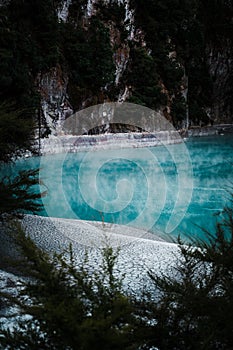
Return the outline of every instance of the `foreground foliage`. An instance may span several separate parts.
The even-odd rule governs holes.
[[[15,104],[11,103],[4,103],[0,105],[0,221],[7,215],[14,215],[23,212],[32,212],[34,213],[39,210],[40,206],[38,200],[41,195],[36,190],[36,186],[39,182],[39,176],[37,168],[17,173],[17,170],[13,168],[13,174],[6,176],[7,170],[7,165],[14,165],[16,159],[25,155],[25,152],[33,152],[35,143],[34,128],[33,122],[28,114],[30,114],[29,110],[20,110],[16,108]]]
[[[42,251],[20,230],[17,240],[24,258],[20,265],[30,277],[30,281],[21,292],[21,296],[13,301],[20,306],[21,313],[32,316],[13,330],[2,330],[2,345],[4,349],[127,349],[135,349],[183,350],[202,349],[215,350],[223,349],[230,350],[233,340],[233,213],[229,208],[225,213],[225,219],[217,227],[215,234],[206,233],[206,240],[187,245],[179,241],[180,253],[175,269],[164,276],[155,275],[154,271],[149,271],[151,282],[157,286],[157,295],[145,294],[141,300],[136,300],[122,290],[122,278],[115,274],[115,270],[118,253],[108,246],[102,250],[102,262],[94,269],[90,267],[87,253],[82,263],[77,264],[71,248],[64,254],[55,254],[52,258],[46,253]]]
[[[12,179],[9,177],[3,177],[0,182],[0,196],[1,200],[0,205],[0,219],[6,217],[6,215],[19,215],[23,212],[31,212],[35,213],[40,209],[41,205],[38,199],[44,194],[40,194],[33,189],[39,183],[38,174],[38,169],[35,170],[21,171],[18,176],[17,176]]]
[[[35,246],[33,242],[21,232],[17,239],[24,258],[17,267],[23,267],[23,271],[31,277],[30,282],[22,289],[20,298],[14,302],[20,306],[22,314],[31,315],[32,318],[19,324],[18,328],[13,331],[2,332],[5,336],[2,341],[3,345],[12,349],[120,349],[129,349],[133,342],[132,321],[132,308],[128,299],[122,292],[122,279],[115,277],[114,268],[118,253],[108,246],[102,250],[102,261],[97,270],[90,272],[86,266],[88,262],[87,254],[82,264],[77,265],[71,248],[66,254],[66,258],[64,254],[55,254],[52,258]]]
[[[145,299],[142,305],[142,309],[148,316],[150,321],[144,330],[147,333],[148,345],[144,348],[149,350],[151,345],[155,345],[160,349],[182,349],[186,350],[191,349],[231,349],[233,342],[233,321],[232,317],[233,309],[233,211],[228,208],[225,212],[225,218],[222,223],[217,225],[216,234],[211,234],[206,231],[206,241],[194,241],[195,245],[193,244],[185,245],[180,242],[180,248],[181,256],[173,273],[168,276],[159,277],[150,272],[151,279],[156,285],[161,294],[157,303],[151,302],[149,298]],[[156,326],[150,326],[153,320],[156,320]]]

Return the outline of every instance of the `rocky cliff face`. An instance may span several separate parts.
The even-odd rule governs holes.
[[[82,18],[71,25],[82,25],[84,29],[89,26],[90,20],[98,15],[106,28],[108,29],[114,67],[114,76],[113,81],[106,82],[105,86],[100,86],[99,91],[94,93],[90,92],[82,94],[81,89],[75,89],[69,95],[69,75],[65,67],[57,66],[49,70],[51,71],[42,74],[38,74],[37,83],[41,96],[41,103],[43,115],[50,130],[54,133],[58,132],[63,121],[76,110],[85,108],[93,104],[100,103],[113,100],[121,103],[127,100],[130,96],[130,88],[124,78],[125,73],[129,67],[130,53],[130,46],[136,43],[144,47],[146,46],[142,32],[135,27],[134,18],[134,11],[130,6],[130,0],[119,0],[115,1],[107,0],[103,1],[93,0],[88,0],[83,2],[81,7],[82,11]],[[60,3],[57,9],[57,14],[59,22],[69,23],[72,19],[70,13],[72,5],[72,0],[65,0]],[[120,16],[114,15],[109,18],[101,15],[101,10],[111,8],[115,10],[118,8]],[[77,106],[73,107],[72,102],[75,98],[73,94],[80,95],[81,99],[81,103]],[[124,32],[124,37],[122,40],[122,32]],[[112,96],[112,90],[114,90],[114,96]]]
[[[178,128],[186,128],[193,125],[201,126],[216,123],[231,123],[233,118],[233,45],[231,37],[233,22],[233,6],[225,0],[221,0],[217,3],[189,0],[179,2],[172,0],[162,2],[153,0],[40,0],[1,0],[0,4],[5,11],[0,22],[5,38],[1,43],[3,49],[3,59],[0,63],[0,76],[1,98],[6,99],[19,96],[17,103],[23,104],[28,97],[28,106],[35,101],[34,95],[39,93],[40,103],[39,120],[41,135],[45,135],[49,130],[53,133],[59,132],[62,123],[72,113],[100,103],[109,102],[130,102],[149,107],[172,122]]]

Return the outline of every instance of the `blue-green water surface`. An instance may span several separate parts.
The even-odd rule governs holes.
[[[184,145],[176,144],[168,147],[160,146],[146,149],[110,150],[89,151],[63,155],[52,155],[24,160],[20,160],[17,164],[17,168],[41,167],[40,174],[45,186],[41,190],[47,189],[48,194],[43,200],[43,209],[41,215],[65,218],[92,220],[111,222],[144,228],[153,232],[165,233],[172,237],[182,234],[204,237],[201,227],[213,232],[217,220],[221,220],[223,208],[229,204],[229,192],[232,188],[233,172],[233,134],[224,136],[206,137],[189,139],[185,144],[188,153],[184,155]],[[172,230],[168,231],[168,224],[170,220]],[[187,154],[189,158],[187,162]]]

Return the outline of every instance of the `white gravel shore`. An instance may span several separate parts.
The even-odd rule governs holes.
[[[72,243],[73,250],[78,260],[82,258],[87,250],[89,253],[89,262],[90,268],[96,268],[101,260],[101,249],[108,244],[114,247],[120,247],[120,251],[116,267],[116,272],[120,275],[125,273],[124,286],[125,290],[138,294],[144,289],[151,288],[151,282],[146,271],[151,270],[157,273],[168,272],[176,260],[178,255],[178,248],[176,244],[164,241],[160,238],[145,231],[132,228],[125,226],[105,224],[98,222],[42,217],[38,216],[26,215],[23,221],[23,225],[26,231],[35,242],[42,248],[51,252],[57,252],[64,251]]]
[[[158,273],[169,273],[170,270],[178,255],[178,248],[176,244],[171,243],[164,241],[159,237],[144,231],[125,226],[106,224],[99,222],[95,222],[54,218],[45,217],[30,215],[26,215],[22,223],[27,233],[39,247],[49,252],[62,252],[72,243],[73,251],[77,259],[77,263],[83,260],[86,250],[89,257],[88,267],[90,271],[97,270],[100,265],[101,259],[101,249],[108,244],[115,248],[120,247],[120,251],[116,266],[115,274],[119,276],[125,275],[123,282],[123,287],[126,292],[139,298],[142,292],[150,290],[156,298],[157,293],[147,273],[148,269]],[[15,296],[18,292],[16,287],[21,285],[23,277],[4,271],[0,269],[0,290]],[[7,328],[13,329],[17,320],[22,320],[21,316],[15,316],[18,312],[17,306],[10,307],[2,305],[0,308],[0,324]]]

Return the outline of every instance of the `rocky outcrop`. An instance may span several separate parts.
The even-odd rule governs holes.
[[[38,75],[36,81],[41,97],[41,106],[43,123],[50,129],[51,134],[58,134],[63,121],[72,114],[73,110],[72,104],[69,97],[68,90],[69,78],[65,67],[58,65],[48,72]],[[121,82],[121,78],[126,70],[130,54],[129,41],[138,40],[139,35],[134,36],[134,23],[133,12],[130,8],[129,0],[125,1],[119,0],[113,3],[124,7],[124,16],[121,22],[117,22],[110,19],[103,20],[110,33],[110,42],[113,52],[113,61],[115,65],[115,84],[116,95],[115,99],[119,102],[123,102],[130,96],[129,88],[126,84]],[[75,90],[74,94],[80,93],[81,102],[80,107],[82,109],[94,104],[108,100],[108,86],[104,86],[97,96],[92,96],[90,91],[83,93],[79,89]],[[104,6],[108,6],[112,5],[112,1],[87,0],[83,8],[84,17],[82,22],[84,27],[89,25],[89,19],[97,14],[97,5],[101,2]],[[72,0],[64,0],[59,5],[57,12],[59,22],[69,22],[69,9],[72,4]],[[126,38],[122,39],[121,34],[122,28],[128,33]]]
[[[47,125],[52,133],[56,133],[60,128],[63,121],[73,113],[72,107],[70,105],[68,99],[67,91],[68,77],[65,71],[58,65],[45,74],[39,74],[37,78],[37,84],[41,97],[41,107],[45,120],[46,125]]]

